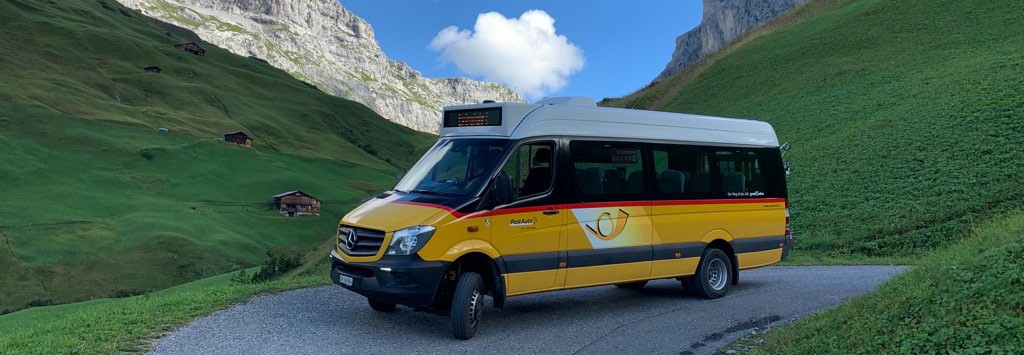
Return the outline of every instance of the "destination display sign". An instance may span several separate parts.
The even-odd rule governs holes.
[[[489,126],[502,126],[502,109],[499,107],[474,109],[463,110],[445,111],[444,116],[443,127],[466,127]]]

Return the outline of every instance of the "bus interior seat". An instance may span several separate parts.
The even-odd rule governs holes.
[[[690,189],[686,190],[694,193],[707,194],[712,192],[712,185],[711,180],[710,173],[706,172],[692,172],[692,178],[689,182],[689,188]]]
[[[580,192],[586,195],[598,195],[603,194],[603,170],[596,167],[591,167],[585,169],[580,176],[579,185]]]
[[[750,178],[747,184],[747,188],[751,191],[765,191],[765,183],[763,174],[757,173],[752,173]]]
[[[734,171],[728,171],[723,174],[722,181],[722,187],[725,192],[742,192],[746,191],[745,185],[746,181],[746,177],[742,173]]]
[[[550,148],[540,148],[535,152],[532,166],[522,187],[520,196],[526,196],[546,191],[551,185],[551,170],[550,166],[551,158],[551,153]]]
[[[642,171],[633,171],[629,176],[626,182],[626,193],[633,194],[638,194],[643,193],[644,187],[644,180]]]
[[[626,184],[626,179],[624,175],[621,171],[614,169],[607,169],[604,173],[604,193],[613,194],[620,194],[625,192]]]
[[[664,193],[683,193],[685,190],[685,176],[683,172],[675,170],[665,170],[658,175],[658,182],[659,192]]]

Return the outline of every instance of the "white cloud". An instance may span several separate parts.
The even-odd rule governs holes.
[[[570,76],[583,68],[585,60],[581,49],[570,42],[566,36],[557,34],[554,25],[555,20],[542,10],[531,10],[523,13],[519,18],[507,18],[496,12],[483,13],[479,15],[472,31],[451,26],[440,31],[430,43],[429,48],[440,52],[443,60],[454,63],[462,72],[491,81],[497,81],[513,87],[521,94],[529,98],[538,98],[565,87]]]

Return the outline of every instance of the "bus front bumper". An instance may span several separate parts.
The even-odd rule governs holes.
[[[412,307],[425,307],[431,305],[447,263],[440,261],[425,261],[414,255],[410,256],[386,256],[376,262],[362,263],[351,263],[344,260],[333,250],[331,254],[332,261],[331,276],[332,282],[345,288],[371,299],[383,302],[406,305]]]

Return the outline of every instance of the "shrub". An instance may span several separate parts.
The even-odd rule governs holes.
[[[268,251],[267,254],[268,257],[257,273],[253,274],[249,281],[252,283],[259,283],[276,279],[288,272],[300,266],[301,262],[301,254],[297,253],[283,253]]]

